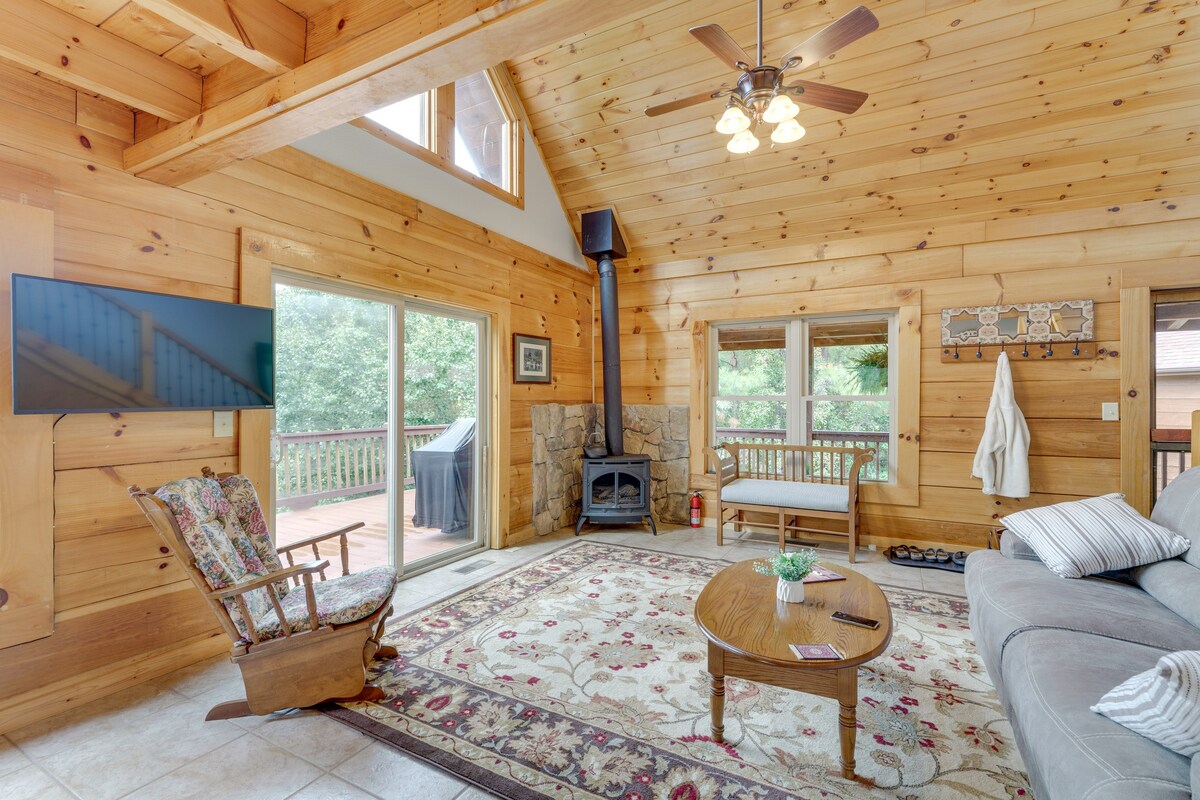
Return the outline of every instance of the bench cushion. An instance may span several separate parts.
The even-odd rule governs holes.
[[[721,489],[721,499],[725,502],[846,513],[849,509],[849,489],[844,485],[811,483],[791,481],[738,478]]]

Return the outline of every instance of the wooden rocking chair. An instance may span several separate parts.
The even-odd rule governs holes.
[[[165,542],[170,547],[232,641],[231,660],[240,668],[247,697],[218,704],[207,714],[206,720],[265,714],[288,708],[313,706],[327,701],[380,700],[385,695],[378,687],[367,683],[366,669],[372,658],[394,658],[397,650],[379,643],[391,611],[397,572],[391,567],[374,567],[352,575],[349,571],[347,533],[363,526],[361,522],[277,549],[272,544],[254,487],[244,475],[216,474],[204,467],[202,478],[183,478],[145,491],[133,485],[127,490]],[[340,536],[342,576],[326,580],[325,571],[331,562],[319,557],[318,543]],[[311,547],[315,560],[294,564],[294,551]]]

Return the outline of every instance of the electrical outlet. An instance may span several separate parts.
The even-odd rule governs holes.
[[[213,411],[213,434],[214,438],[227,438],[233,436],[233,411]]]
[[[1115,402],[1104,402],[1102,405],[1102,420],[1107,421],[1119,421],[1119,403]]]

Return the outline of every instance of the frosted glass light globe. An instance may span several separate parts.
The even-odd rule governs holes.
[[[749,153],[757,149],[760,143],[758,139],[748,130],[744,130],[737,133],[732,137],[727,145],[727,149],[732,153],[741,154]]]
[[[793,118],[799,113],[799,108],[787,95],[777,94],[771,100],[763,114],[763,121],[774,124]]]
[[[747,115],[737,105],[729,105],[716,124],[716,131],[722,134],[735,134],[745,130],[750,127],[751,122]]]
[[[804,136],[806,131],[795,119],[786,119],[778,124],[772,132],[771,139],[773,142],[781,144],[793,142],[798,140]]]

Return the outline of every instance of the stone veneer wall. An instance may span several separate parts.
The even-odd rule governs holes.
[[[545,404],[532,406],[533,458],[533,525],[536,534],[543,535],[575,523],[578,517],[582,487],[581,474],[582,446],[591,432],[602,429],[603,404],[574,405]],[[688,461],[688,436],[689,414],[686,406],[649,405],[625,405],[623,409],[624,447],[627,454],[643,454],[651,456],[651,494],[652,508],[656,522],[684,524],[688,521],[689,466]]]

